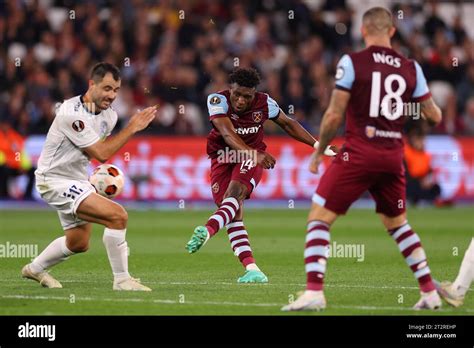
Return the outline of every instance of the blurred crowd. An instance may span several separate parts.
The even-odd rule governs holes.
[[[156,134],[205,135],[210,126],[207,120],[206,94],[227,88],[227,75],[235,66],[254,67],[262,74],[261,90],[270,94],[286,113],[294,117],[313,133],[317,134],[322,115],[327,105],[334,82],[335,65],[343,54],[363,47],[360,37],[353,37],[354,10],[343,0],[321,2],[318,8],[309,7],[309,2],[298,0],[245,1],[209,0],[172,0],[152,1],[138,0],[108,1],[104,0],[84,1],[51,0],[41,1],[4,0],[0,5],[0,118],[22,135],[45,134],[53,120],[56,103],[85,92],[90,69],[97,61],[109,61],[122,69],[122,89],[113,106],[118,112],[122,127],[135,110],[147,105],[160,104],[159,116],[148,132]],[[417,60],[423,68],[435,99],[442,108],[445,118],[443,124],[430,132],[457,135],[474,135],[474,42],[463,28],[460,11],[450,27],[439,15],[436,2],[417,5],[393,3],[391,9],[403,17],[395,16],[398,31],[393,42],[394,48]],[[279,133],[277,127],[270,123],[266,132]]]

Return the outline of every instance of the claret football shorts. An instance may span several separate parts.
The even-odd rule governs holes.
[[[234,180],[246,185],[248,193],[246,199],[250,198],[251,193],[260,181],[263,173],[263,167],[259,166],[260,165],[254,166],[250,165],[250,162],[234,163],[219,162],[217,158],[213,158],[211,161],[211,187],[213,198],[216,204],[220,205],[223,199],[225,193],[229,185],[230,181]]]
[[[376,204],[376,212],[391,217],[395,217],[400,215],[405,212],[406,196],[405,174],[402,166],[398,172],[391,172],[375,171],[368,166],[361,166],[346,162],[338,155],[336,159],[332,162],[322,176],[312,200],[313,202],[326,208],[340,215],[345,214],[353,202],[355,202],[365,191],[369,191]]]

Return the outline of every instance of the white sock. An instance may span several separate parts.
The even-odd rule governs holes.
[[[66,245],[66,238],[67,237],[63,236],[56,239],[49,244],[42,252],[42,253],[35,258],[30,265],[31,270],[35,273],[39,273],[63,261],[67,260],[69,256],[75,254],[75,253],[69,250]]]
[[[114,279],[126,278],[130,278],[130,274],[128,272],[128,246],[125,237],[126,233],[126,229],[121,230],[105,228],[103,238],[103,242],[107,251],[108,256],[114,277]]]
[[[258,266],[254,263],[251,263],[246,266],[246,270],[252,270],[261,271]]]
[[[453,284],[453,288],[457,290],[458,294],[464,296],[470,287],[471,283],[474,279],[474,237],[464,256],[460,269],[458,276]]]
[[[305,293],[312,296],[321,294],[322,292],[322,290],[305,290]]]

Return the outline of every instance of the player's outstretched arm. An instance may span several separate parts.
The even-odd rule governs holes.
[[[334,89],[332,93],[329,105],[326,111],[323,116],[320,129],[319,145],[317,153],[322,155],[329,144],[335,136],[344,118],[345,111],[350,98],[350,93],[339,89]]]
[[[332,93],[329,105],[323,117],[320,130],[320,143],[318,149],[313,155],[311,159],[309,168],[312,173],[318,173],[318,169],[319,165],[322,161],[323,154],[326,148],[335,136],[344,118],[344,114],[350,97],[350,93],[339,89],[334,89]]]
[[[249,158],[254,158],[253,154],[256,150],[249,146],[236,134],[235,129],[230,119],[226,117],[213,118],[212,122],[224,139],[225,143],[234,150],[247,152],[249,154]],[[276,161],[272,156],[265,152],[259,152],[257,156],[257,160],[258,164],[262,165],[265,169],[269,169],[274,167]]]
[[[116,135],[108,138],[104,141],[99,141],[88,147],[84,148],[85,151],[90,157],[95,159],[102,163],[106,162],[111,157],[136,133],[146,128],[151,122],[155,118],[157,107],[153,106],[154,107],[149,107],[133,115],[130,120],[127,126]]]
[[[280,109],[279,116],[272,120],[276,123],[289,135],[296,140],[315,148],[319,147],[319,142],[305,129],[301,125],[299,122],[289,117]],[[335,155],[337,152],[337,148],[334,146],[330,146],[325,153],[327,155]]]
[[[435,126],[439,124],[441,122],[442,118],[442,114],[440,109],[436,104],[432,98],[433,97],[429,97],[429,98],[421,102],[421,114],[422,118],[426,119],[431,126]]]
[[[306,144],[313,147],[316,142],[316,140],[307,130],[303,128],[299,122],[289,117],[280,109],[279,113],[277,118],[271,119],[276,123],[289,135],[296,140]]]

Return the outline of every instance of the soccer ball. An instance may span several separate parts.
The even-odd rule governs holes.
[[[89,179],[90,183],[94,186],[98,194],[107,198],[114,198],[122,192],[124,184],[124,176],[122,171],[117,167],[113,165],[109,164],[102,164],[95,169]]]

